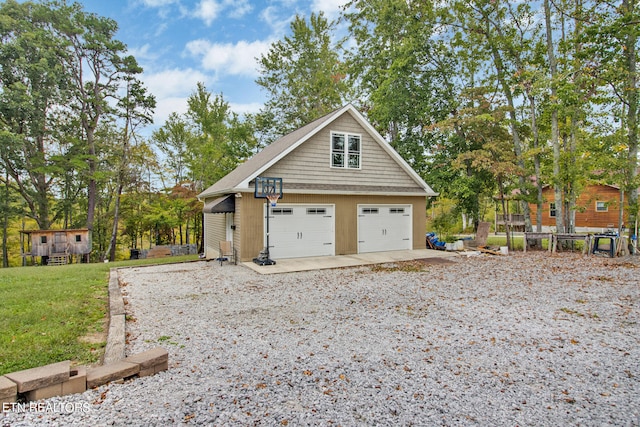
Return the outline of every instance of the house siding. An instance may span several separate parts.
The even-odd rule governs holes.
[[[601,228],[618,227],[619,209],[619,190],[614,187],[603,185],[589,185],[581,193],[576,202],[575,227]],[[542,226],[554,227],[556,223],[555,217],[550,217],[550,203],[554,203],[554,192],[552,187],[543,188]],[[596,212],[596,201],[605,202],[608,204],[608,212]],[[537,204],[530,204],[531,216],[534,227],[536,222]],[[626,211],[624,219],[626,220]]]
[[[225,214],[216,214],[204,213],[205,239],[205,255],[207,259],[216,259],[219,255],[219,242],[226,240],[226,223]]]
[[[356,186],[361,184],[370,187],[398,188],[402,192],[425,192],[402,168],[347,111],[323,130],[295,149],[276,164],[263,173],[264,176],[274,176],[283,178],[286,192],[287,184],[291,187],[301,184],[314,184],[329,188],[333,185],[351,184]],[[361,169],[334,168],[330,167],[331,151],[330,132],[342,132],[361,135]]]
[[[413,249],[425,249],[425,227],[426,197],[401,196],[331,195],[291,194],[285,193],[280,202],[290,204],[331,204],[335,206],[335,255],[356,254],[358,249],[357,242],[358,221],[357,208],[359,204],[372,204],[387,205],[391,204],[412,205],[413,209],[412,219]],[[236,246],[238,250],[238,255],[241,261],[249,261],[256,257],[264,247],[264,225],[263,211],[264,199],[257,199],[244,195],[240,203],[236,203],[236,218],[240,218],[236,225],[236,231],[241,237],[240,244]],[[244,228],[242,233],[240,228]]]

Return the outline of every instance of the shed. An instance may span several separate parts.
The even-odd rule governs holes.
[[[41,257],[41,265],[56,265],[67,264],[73,261],[74,255],[77,261],[85,260],[87,255],[91,252],[92,246],[89,229],[65,229],[61,230],[21,230],[21,254],[23,258],[23,265],[26,265],[26,257],[30,256],[33,262],[35,257]]]

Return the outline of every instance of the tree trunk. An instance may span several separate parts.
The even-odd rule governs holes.
[[[543,188],[541,174],[541,165],[540,156],[538,152],[539,146],[539,130],[537,125],[537,121],[535,109],[535,100],[528,87],[526,88],[527,96],[529,100],[530,108],[530,116],[533,139],[533,146],[535,151],[534,158],[534,169],[536,185],[536,232],[542,232],[542,220],[543,198]]]
[[[513,92],[505,76],[505,69],[503,60],[499,53],[494,40],[489,29],[487,27],[486,34],[490,45],[495,68],[496,68],[498,81],[507,100],[507,104],[509,108],[509,123],[517,165],[520,167],[523,172],[527,170],[522,154],[522,145],[517,125],[518,124],[517,113],[513,99]],[[532,231],[529,205],[523,200],[521,204],[524,216],[525,224],[525,231]],[[519,174],[518,178],[519,186],[522,195],[527,195],[526,181],[523,175]]]
[[[637,181],[638,167],[638,124],[637,120],[638,108],[638,85],[636,45],[638,41],[637,31],[629,30],[625,42],[624,57],[628,73],[627,82],[625,89],[627,101],[627,121],[628,133],[627,140],[629,149],[628,154],[626,187],[626,192],[628,196],[629,214],[628,213],[629,227],[629,243],[634,234],[638,213],[638,185]],[[636,6],[636,0],[623,0],[621,8],[623,13],[632,14]],[[635,248],[630,247],[631,253],[635,253]]]
[[[109,261],[111,262],[115,261],[117,241],[118,226],[119,220],[119,212],[121,197],[123,186],[121,179],[119,177],[118,181],[119,180],[115,202],[114,215],[114,221],[110,240],[109,251]]]
[[[9,175],[7,171],[5,171],[5,195],[2,208],[3,212],[3,225],[2,248],[3,255],[2,264],[2,268],[7,268],[9,265],[8,261],[7,240],[8,225],[9,209]]]
[[[563,207],[562,186],[560,172],[560,145],[559,136],[557,95],[555,79],[557,75],[557,65],[554,50],[551,23],[551,13],[549,0],[544,0],[544,5],[546,32],[547,53],[548,57],[550,71],[551,85],[552,112],[551,117],[551,137],[553,149],[553,164],[554,186],[554,198],[556,213],[556,230],[559,234],[565,232]]]

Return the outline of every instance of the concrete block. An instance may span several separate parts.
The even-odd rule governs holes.
[[[139,364],[141,370],[143,370],[151,368],[168,361],[168,351],[161,347],[157,347],[150,350],[130,356],[125,359],[126,362],[135,363]]]
[[[109,281],[109,286],[108,290],[109,298],[109,312],[111,316],[118,315],[125,315],[125,310],[121,290],[119,286],[118,274],[116,269],[111,269]]]
[[[57,363],[34,368],[7,374],[5,376],[18,385],[17,386],[18,393],[25,393],[29,391],[61,383],[70,379],[70,362],[69,360]]]
[[[121,315],[114,315],[110,316],[110,322],[108,332],[108,337],[104,355],[103,358],[103,363],[108,364],[123,360],[125,356],[125,324],[126,322],[124,313]]]
[[[168,370],[168,360],[154,366],[155,373]]]
[[[29,401],[35,401],[49,398],[62,395],[62,382],[57,384],[53,384],[45,387],[38,388],[34,390],[29,391],[25,393],[25,398]]]
[[[88,389],[102,385],[110,382],[124,379],[138,374],[140,370],[140,365],[123,361],[111,363],[102,366],[90,369],[87,372],[86,381],[86,385]]]
[[[156,373],[154,367],[150,367],[152,368],[142,369],[141,369],[138,375],[140,377],[152,376],[153,375]]]
[[[17,384],[8,378],[4,376],[0,376],[0,409],[4,403],[12,403],[16,402],[17,398]]]
[[[70,372],[70,379],[62,384],[62,395],[74,394],[79,393],[83,393],[87,388],[87,368],[84,366],[77,366],[79,367],[72,368]]]

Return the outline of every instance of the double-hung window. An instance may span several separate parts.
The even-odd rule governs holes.
[[[556,217],[556,205],[554,202],[550,202],[552,203],[549,203],[549,217],[554,218]]]
[[[601,201],[596,201],[596,212],[608,212],[608,207],[607,202]]]
[[[361,165],[361,136],[347,133],[331,132],[331,167],[339,168],[360,169]]]

